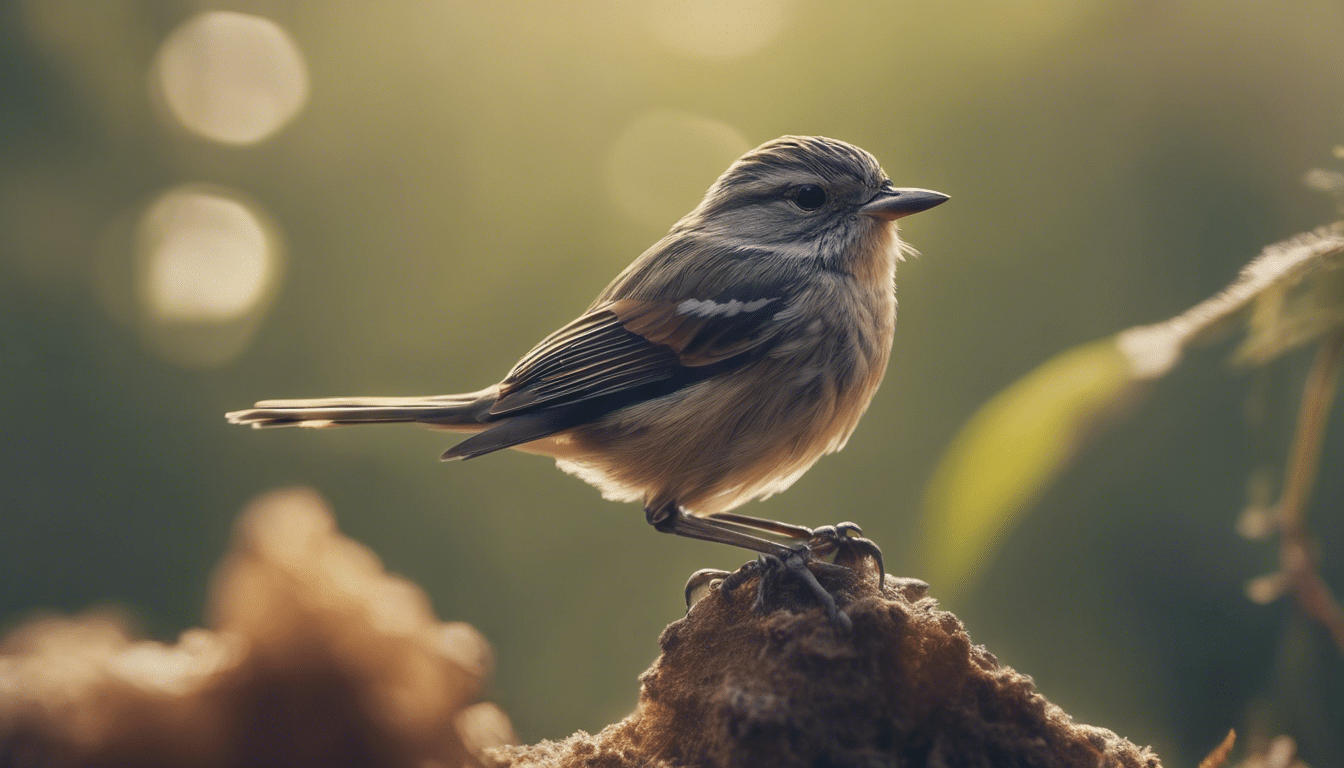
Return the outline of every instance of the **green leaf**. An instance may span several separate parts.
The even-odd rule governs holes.
[[[1130,363],[1111,338],[1075,347],[1049,360],[983,405],[955,438],[928,486],[925,502],[925,526],[931,581],[942,592],[955,591],[967,582],[1024,508],[1042,492],[1052,477],[1071,459],[1092,427],[1122,404],[1135,389]]]
[[[1087,441],[1151,383],[1170,371],[1191,344],[1211,337],[1251,305],[1248,339],[1239,358],[1258,364],[1344,323],[1344,225],[1322,228],[1267,247],[1226,289],[1165,322],[1131,328],[1114,336],[1075,347],[1047,361],[983,405],[955,437],[935,471],[925,494],[924,529],[930,581],[947,595],[970,583],[1008,530]]]

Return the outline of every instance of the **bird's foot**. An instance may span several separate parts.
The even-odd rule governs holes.
[[[772,610],[787,586],[788,580],[796,580],[821,603],[832,623],[846,632],[852,631],[852,620],[838,607],[834,595],[819,582],[813,568],[824,570],[845,568],[818,559],[809,546],[796,548],[793,553],[781,559],[771,555],[763,555],[759,558],[765,565],[752,608],[762,613]]]
[[[881,552],[875,543],[861,536],[861,529],[851,522],[814,529],[807,541],[788,548],[781,554],[765,554],[732,573],[708,569],[693,574],[685,587],[688,608],[716,586],[728,597],[743,583],[754,577],[759,577],[753,608],[761,613],[775,610],[791,602],[796,603],[803,593],[822,605],[831,621],[845,631],[852,629],[852,621],[837,604],[835,596],[817,578],[819,573],[829,581],[851,579],[855,573],[861,574],[875,564],[880,588],[885,578]]]
[[[732,598],[734,592],[744,583],[755,577],[759,577],[752,608],[759,613],[767,613],[800,602],[799,587],[822,605],[831,621],[846,632],[853,628],[849,618],[838,606],[834,597],[817,579],[811,568],[834,569],[839,570],[844,567],[815,560],[805,546],[800,546],[784,557],[764,554],[733,572],[702,570],[693,575],[688,582],[686,590],[688,609],[716,585],[727,600]]]
[[[884,586],[885,572],[881,550],[874,542],[862,536],[862,529],[856,523],[846,522],[819,527],[814,529],[735,513],[718,513],[708,519],[724,529],[759,535],[763,533],[790,538],[810,550],[814,560],[846,566],[857,572],[866,572],[870,566],[876,566],[879,589]],[[785,559],[790,551],[797,549],[798,545],[791,547],[776,545],[768,548],[755,548],[760,552]]]
[[[864,560],[870,560],[877,570],[879,589],[883,588],[885,580],[885,571],[881,549],[871,540],[863,537],[861,528],[853,522],[843,522],[838,524],[823,526],[813,529],[812,534],[806,545],[814,558],[822,562],[843,566],[856,571],[866,570],[870,565]]]
[[[672,503],[645,508],[648,521],[658,530],[698,539],[733,545],[757,551],[762,557],[732,574],[709,570],[696,572],[686,584],[687,609],[718,581],[726,596],[750,576],[760,575],[754,607],[761,611],[773,610],[791,601],[796,605],[808,594],[822,605],[833,622],[847,630],[852,626],[849,619],[837,605],[835,596],[818,581],[818,573],[836,585],[868,576],[875,566],[879,591],[885,584],[885,571],[881,551],[875,543],[863,537],[858,525],[846,522],[814,529],[732,513],[722,513],[706,517],[691,516]],[[762,538],[760,533],[794,539],[795,544],[789,545]]]

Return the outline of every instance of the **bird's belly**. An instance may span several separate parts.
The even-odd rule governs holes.
[[[560,468],[598,487],[606,498],[624,501],[674,501],[697,515],[726,511],[754,498],[763,498],[788,488],[821,456],[840,449],[856,425],[881,378],[881,371],[853,379],[850,387],[840,387],[831,375],[800,376],[796,362],[764,359],[751,364],[755,371],[739,370],[729,376],[699,383],[662,397],[623,408],[589,424],[522,448],[556,457]],[[781,381],[797,381],[794,387],[780,386]]]

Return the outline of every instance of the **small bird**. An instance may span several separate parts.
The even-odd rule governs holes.
[[[842,449],[878,388],[887,366],[896,318],[895,267],[909,250],[898,237],[896,219],[940,205],[948,196],[931,190],[895,187],[870,153],[845,142],[823,137],[783,136],[744,154],[711,186],[700,203],[611,282],[582,315],[539,342],[497,385],[459,395],[261,401],[252,409],[226,414],[229,422],[257,427],[346,425],[405,421],[472,435],[443,454],[443,460],[468,459],[508,447],[554,458],[561,469],[596,486],[608,500],[643,502],[647,521],[660,531],[742,547],[792,562],[790,568],[808,582],[810,574],[796,565],[860,534],[854,524],[811,529],[728,512],[748,501],[788,489],[819,457]],[[786,547],[756,534],[765,533],[806,540],[803,547]]]

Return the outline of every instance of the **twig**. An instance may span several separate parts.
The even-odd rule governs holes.
[[[1309,372],[1298,416],[1296,431],[1285,476],[1285,485],[1278,509],[1278,520],[1281,532],[1280,557],[1282,571],[1299,605],[1306,614],[1327,629],[1337,647],[1344,653],[1344,611],[1318,572],[1317,562],[1305,524],[1305,509],[1315,482],[1326,425],[1334,394],[1341,355],[1344,350],[1344,332],[1339,332],[1321,344]]]

